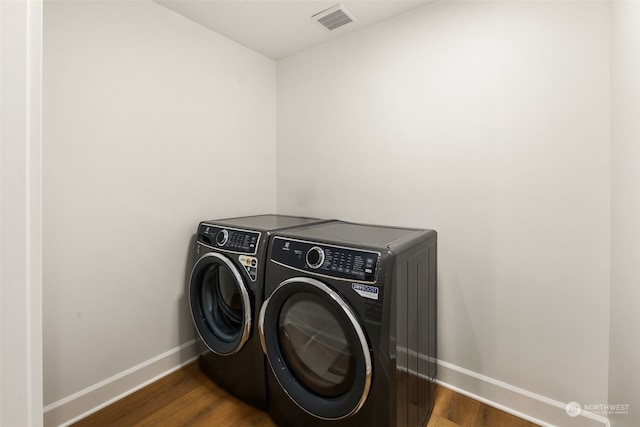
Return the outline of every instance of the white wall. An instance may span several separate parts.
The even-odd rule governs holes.
[[[0,263],[0,425],[9,427],[18,426],[42,426],[42,326],[41,297],[42,293],[41,194],[41,147],[42,11],[42,1],[0,1]]]
[[[638,159],[640,103],[640,9],[637,3],[608,2],[444,2],[430,6],[278,62],[277,211],[371,222],[436,228],[440,237],[440,379],[465,391],[555,424],[587,425],[588,419],[568,419],[562,405],[567,402],[631,404],[631,415],[611,416],[614,427],[640,425],[637,330],[638,312],[640,181]],[[44,338],[45,402],[49,409],[48,425],[58,423],[108,400],[125,374],[138,386],[149,379],[145,364],[189,346],[193,334],[184,293],[189,236],[200,219],[273,211],[276,206],[276,72],[274,63],[155,4],[146,2],[49,2],[45,5],[44,160]],[[539,408],[540,402],[558,406],[556,414]],[[8,299],[3,279],[3,324]],[[517,402],[517,394],[533,402]]]
[[[550,403],[549,423],[585,425],[586,421],[569,419],[563,411],[565,402],[607,403],[608,379],[609,291],[609,141],[609,6],[607,2],[440,2],[278,62],[278,211],[341,218],[348,220],[434,228],[439,232],[439,358],[447,364],[440,379],[470,391],[456,374],[481,383],[474,393],[491,399],[485,377],[514,393],[500,403],[516,408],[515,396],[524,394],[540,401],[522,407],[523,412]]]
[[[612,222],[611,245],[611,330],[609,400],[611,404],[629,405],[629,414],[611,414],[612,427],[623,426],[632,427],[640,425],[640,371],[637,366],[640,359],[640,266],[640,74],[640,3],[629,1],[612,1],[611,57],[612,79],[611,211]]]
[[[152,2],[98,2],[46,2],[44,15],[44,399],[50,410],[74,393],[89,393],[138,366],[193,339],[193,329],[185,293],[190,238],[200,220],[236,215],[275,211],[275,63]],[[47,423],[54,424],[62,420],[53,416]],[[65,411],[66,418],[82,408]]]

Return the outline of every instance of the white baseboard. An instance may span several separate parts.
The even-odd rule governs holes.
[[[568,415],[566,410],[567,404],[483,375],[402,347],[398,347],[398,363],[404,363],[414,367],[418,366],[418,359],[428,364],[437,363],[438,374],[436,382],[442,386],[496,408],[536,424],[547,427],[560,426],[565,427],[610,427],[609,421],[606,417],[583,410],[578,415],[573,417]],[[398,369],[412,371],[407,367],[398,365]],[[415,375],[428,379],[419,373]]]
[[[570,417],[566,411],[567,403],[560,402],[474,372],[439,360],[438,365],[438,378],[436,382],[444,387],[521,418],[542,426],[583,427],[610,427],[609,420],[602,416],[585,411],[581,411],[577,417]]]
[[[591,427],[610,427],[608,418],[582,410],[578,417],[569,417],[566,412],[566,404],[531,392],[440,360],[438,360],[438,384],[449,389],[516,416],[542,426]],[[134,392],[189,363],[197,358],[198,352],[196,341],[191,341],[65,398],[44,408],[44,427],[58,426],[65,427],[97,411]],[[409,351],[413,358],[417,355],[413,352]]]
[[[44,407],[44,427],[62,426],[67,426],[99,410],[161,378],[196,359],[198,354],[196,340],[188,342],[118,374],[54,403]]]

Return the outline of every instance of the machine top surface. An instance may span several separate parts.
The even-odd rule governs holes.
[[[295,237],[303,239],[332,241],[336,243],[345,243],[356,244],[364,246],[384,247],[388,247],[396,242],[406,238],[417,237],[429,230],[358,224],[339,221],[334,221],[307,227],[295,231]]]
[[[205,222],[234,227],[257,229],[258,230],[273,230],[316,223],[321,220],[320,219],[293,216],[268,214],[266,215],[261,215],[241,217],[206,221]]]

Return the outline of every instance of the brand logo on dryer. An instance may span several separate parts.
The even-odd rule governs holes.
[[[352,289],[362,297],[370,299],[377,300],[379,295],[379,288],[372,286],[356,283],[352,283]]]

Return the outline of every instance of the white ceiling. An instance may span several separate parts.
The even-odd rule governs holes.
[[[266,56],[276,60],[317,45],[381,21],[425,5],[434,0],[355,0],[341,2],[345,6],[359,19],[333,31],[327,30],[313,20],[311,16],[338,3],[338,1],[306,0],[154,0],[158,3],[206,27]]]

